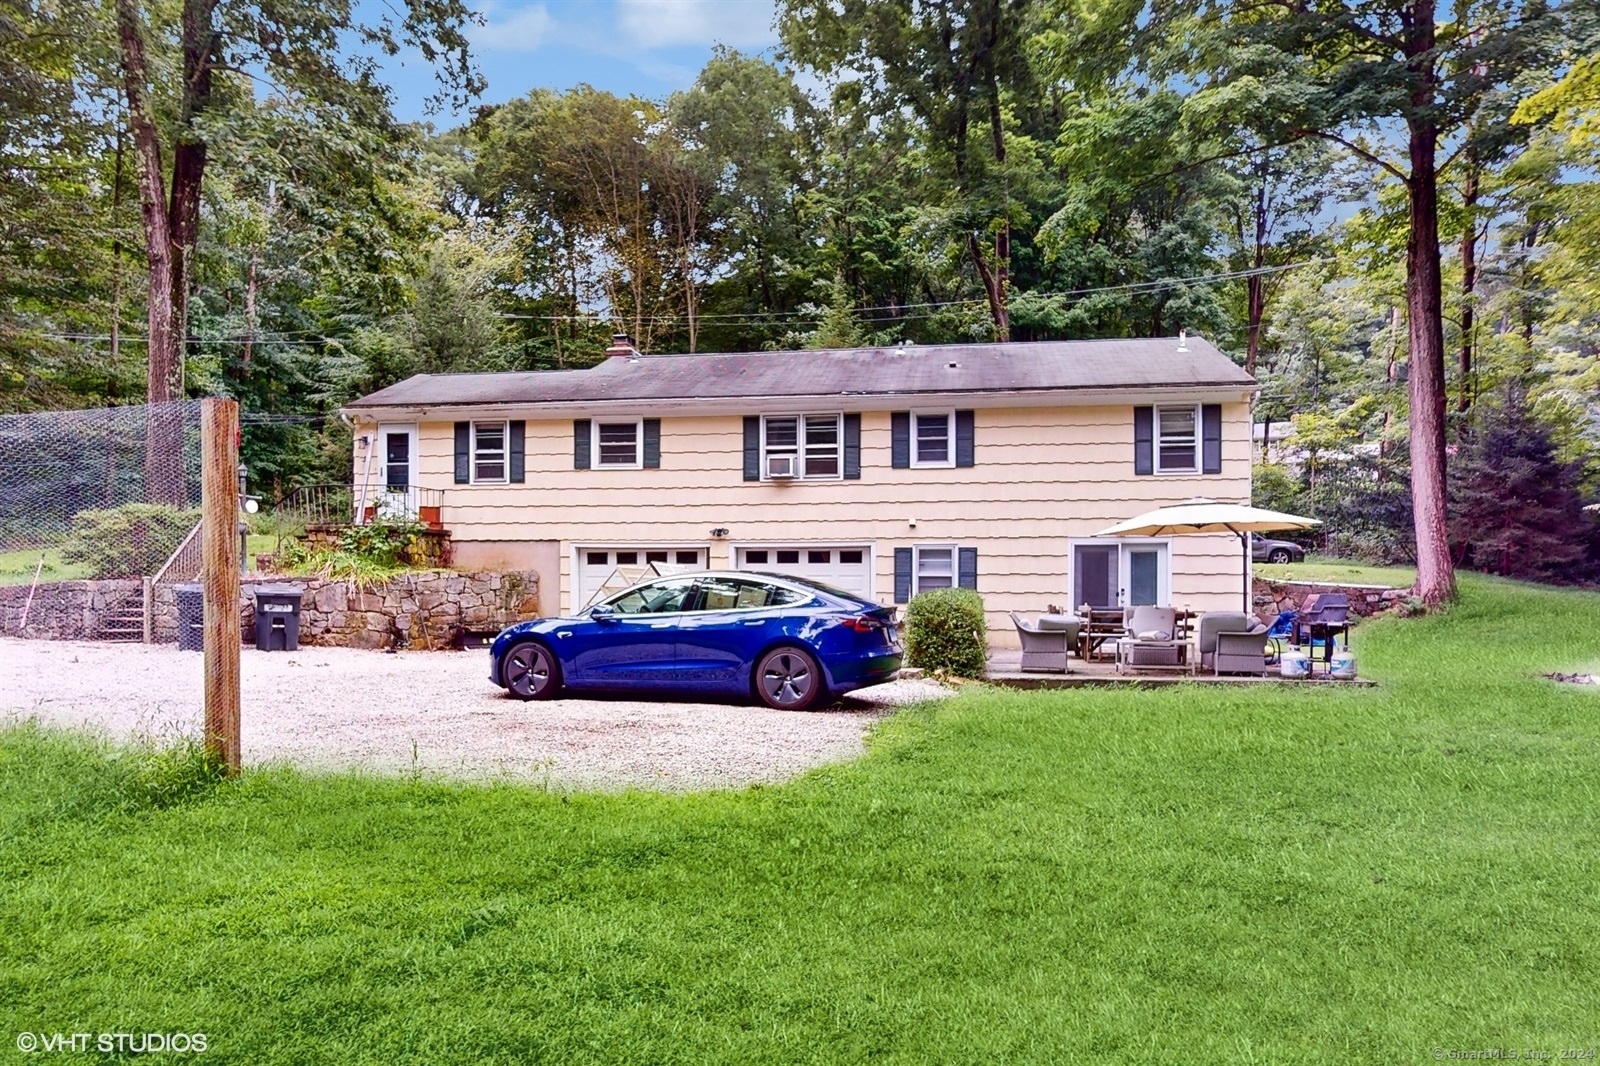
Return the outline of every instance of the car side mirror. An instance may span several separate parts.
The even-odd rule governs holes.
[[[616,617],[614,609],[610,606],[605,604],[601,604],[596,606],[590,610],[590,618],[595,621],[602,622],[607,622],[614,621]]]

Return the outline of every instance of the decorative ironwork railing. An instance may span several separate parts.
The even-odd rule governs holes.
[[[281,497],[274,506],[274,514],[286,524],[308,526],[338,526],[366,524],[377,519],[419,519],[423,508],[439,508],[442,504],[443,490],[413,486],[395,489],[339,484],[319,484],[300,487]]]

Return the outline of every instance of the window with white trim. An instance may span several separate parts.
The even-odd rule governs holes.
[[[1155,411],[1157,467],[1158,472],[1191,473],[1199,471],[1198,454],[1198,438],[1199,412],[1196,406],[1157,407]]]
[[[476,484],[491,483],[505,483],[507,479],[507,422],[472,422],[472,482]]]
[[[773,467],[769,459],[791,457],[794,477],[805,479],[839,479],[842,475],[842,414],[793,416],[764,416],[762,422],[762,475],[764,480],[770,479]]]
[[[597,468],[626,469],[642,469],[642,419],[603,421],[597,419],[592,422],[592,444],[593,466]]]
[[[954,467],[954,411],[934,413],[913,413],[911,466],[916,467]]]
[[[929,590],[955,587],[956,581],[956,548],[952,546],[914,546],[913,572],[914,584],[912,594],[916,595]]]

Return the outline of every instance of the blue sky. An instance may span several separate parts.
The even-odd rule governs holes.
[[[777,43],[772,27],[774,0],[477,0],[476,6],[487,22],[472,32],[475,59],[489,83],[480,103],[502,102],[539,87],[566,89],[584,82],[611,92],[659,98],[690,85],[718,42],[745,52],[769,52]],[[395,92],[395,111],[402,120],[428,119],[443,129],[465,119],[447,112],[425,115],[425,101],[436,88],[432,71],[417,55],[398,57],[385,63],[388,80]]]

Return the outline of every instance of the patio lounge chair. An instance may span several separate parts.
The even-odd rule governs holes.
[[[1183,640],[1178,632],[1176,610],[1152,606],[1135,606],[1127,609],[1125,625],[1128,635],[1118,640],[1118,668],[1159,667],[1168,668],[1185,666]]]
[[[1225,673],[1244,673],[1263,675],[1268,672],[1268,628],[1252,615],[1239,612],[1205,612],[1199,621],[1197,644],[1201,668],[1211,670],[1215,676]]]
[[[1017,630],[1022,647],[1021,671],[1068,673],[1067,650],[1077,644],[1081,622],[1073,615],[1041,615],[1037,624],[1029,625],[1014,611],[1009,614]]]

